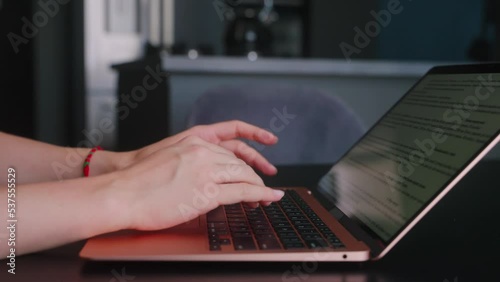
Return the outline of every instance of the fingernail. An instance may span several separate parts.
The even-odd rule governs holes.
[[[280,198],[281,199],[284,195],[285,194],[284,191],[280,190],[274,190],[273,193],[275,196]]]

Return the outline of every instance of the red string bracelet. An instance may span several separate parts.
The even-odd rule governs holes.
[[[90,162],[92,157],[95,152],[103,149],[99,146],[92,148],[85,160],[85,161],[83,165],[83,172],[85,177],[87,177],[89,176],[90,168]]]

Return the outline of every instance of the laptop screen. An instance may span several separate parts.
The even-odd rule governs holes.
[[[415,86],[340,160],[320,182],[318,191],[350,218],[355,221],[368,232],[386,243],[399,234],[438,193],[444,189],[500,132],[500,74],[483,73],[469,74],[436,74],[431,72]]]

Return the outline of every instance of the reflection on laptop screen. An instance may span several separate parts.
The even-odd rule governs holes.
[[[500,74],[429,74],[415,87],[354,147],[342,158],[320,182],[319,190],[345,214],[362,225],[368,231],[386,242],[390,241],[428,203],[494,138],[499,134],[500,124]]]

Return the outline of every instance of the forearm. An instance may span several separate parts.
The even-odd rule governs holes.
[[[6,257],[10,248],[15,248],[16,256],[51,248],[97,235],[123,229],[127,227],[125,223],[127,207],[123,206],[123,198],[116,194],[114,190],[120,191],[120,184],[113,173],[97,177],[76,179],[67,181],[22,185],[17,185],[15,192],[15,220],[15,246],[8,245],[5,240],[13,237],[6,233],[10,232],[6,227],[0,228],[0,259]],[[2,203],[0,213],[1,226],[10,225],[7,221],[10,217],[6,205]],[[7,187],[0,187],[0,201],[7,204]]]
[[[25,172],[17,179],[18,183],[29,183],[70,179],[83,176],[83,163],[90,150],[86,148],[78,148],[62,147],[11,135],[0,132],[0,183],[5,183],[7,168],[13,167],[20,172]],[[107,151],[98,151],[92,159],[91,175],[98,175],[116,170],[117,162],[119,162],[120,154]]]

